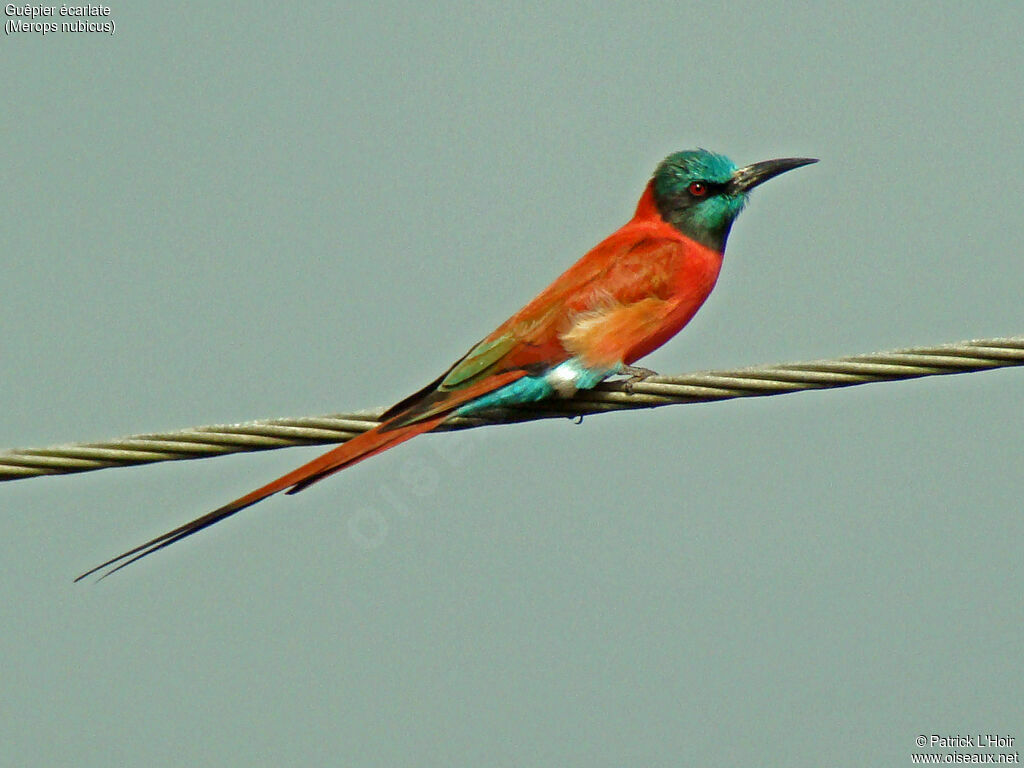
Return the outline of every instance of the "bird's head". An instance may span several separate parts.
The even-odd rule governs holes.
[[[653,177],[654,202],[662,218],[688,237],[719,252],[723,252],[732,223],[745,205],[749,191],[765,181],[786,171],[818,161],[810,158],[791,158],[770,160],[739,168],[725,156],[700,149],[679,152],[669,156],[658,166]]]

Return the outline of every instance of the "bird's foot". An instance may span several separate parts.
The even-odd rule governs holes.
[[[632,394],[634,385],[652,376],[658,375],[654,370],[638,366],[624,365],[618,373],[629,376],[623,383],[623,387],[627,394]]]

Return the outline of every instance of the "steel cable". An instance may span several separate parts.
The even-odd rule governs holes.
[[[969,341],[826,360],[670,376],[656,376],[628,385],[621,382],[607,382],[573,397],[487,411],[471,417],[454,418],[436,430],[444,431],[549,418],[573,418],[604,412],[780,394],[1024,365],[1024,336]],[[103,468],[197,458],[302,445],[341,443],[375,426],[382,409],[315,417],[270,419],[227,425],[205,426],[171,432],[136,435],[102,442],[69,444],[43,448],[15,449],[0,452],[0,480],[89,471]]]

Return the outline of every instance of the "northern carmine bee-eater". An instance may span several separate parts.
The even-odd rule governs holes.
[[[577,390],[591,388],[609,376],[626,375],[635,380],[653,373],[631,364],[663,344],[686,325],[710,294],[718,277],[729,231],[754,186],[785,172],[817,161],[809,158],[774,159],[738,168],[724,156],[700,149],[672,154],[660,164],[644,190],[632,220],[587,253],[530,302],[472,348],[437,379],[384,412],[379,425],[281,477],[217,509],[126,552],[82,574],[76,581],[108,567],[107,575],[222,520],[278,492],[295,493],[324,478],[434,428],[454,416],[470,414],[484,408],[573,395]]]

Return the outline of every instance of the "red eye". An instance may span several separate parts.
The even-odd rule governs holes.
[[[707,185],[702,182],[691,182],[688,187],[688,192],[695,197],[702,197],[706,195],[708,191]]]

